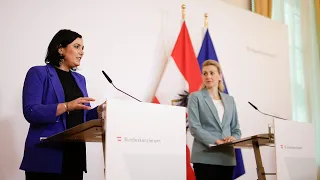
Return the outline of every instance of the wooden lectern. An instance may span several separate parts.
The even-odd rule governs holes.
[[[316,165],[314,129],[312,123],[304,123],[292,121],[283,121],[285,120],[274,118],[272,128],[268,126],[268,133],[255,135],[244,138],[228,143],[220,145],[212,146],[213,149],[219,146],[234,146],[235,148],[246,149],[248,148],[253,149],[255,156],[257,176],[259,180],[266,180],[266,175],[276,175],[276,179],[281,180],[291,179],[308,180],[317,180],[317,165]],[[275,156],[276,173],[266,173],[264,169],[260,152],[260,146],[268,146],[274,148]]]
[[[104,114],[105,119],[97,119],[89,121],[49,137],[42,137],[41,140],[44,143],[76,141],[85,142],[102,142],[103,148],[105,179],[112,180],[133,180],[137,179],[142,180],[159,180],[168,179],[166,180],[186,179],[186,158],[185,142],[186,138],[185,125],[185,108],[181,107],[149,103],[129,101],[114,99],[108,99],[107,103],[107,107]]]
[[[102,119],[94,119],[96,120],[91,120],[64,131],[55,135],[49,137],[45,137],[41,138],[41,142],[45,143],[46,142],[102,142],[104,159],[105,159],[105,137],[104,124],[104,120]]]
[[[102,135],[104,131],[103,128],[103,122],[105,122],[101,119],[95,119],[97,120],[92,120],[76,126],[67,130],[50,137],[45,138],[41,138],[42,143],[43,142],[65,142],[69,141],[88,142],[103,142],[103,137]]]
[[[214,146],[211,147],[213,148],[217,148],[223,146],[233,146],[236,148],[253,148],[254,151],[257,170],[257,174],[258,180],[266,180],[266,175],[276,175],[276,173],[265,173],[260,152],[260,146],[265,146],[274,147],[274,134],[270,133],[266,133],[268,134],[260,134],[240,139],[232,142]]]

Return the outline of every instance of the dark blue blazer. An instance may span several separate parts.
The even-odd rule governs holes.
[[[64,91],[61,83],[54,67],[50,65],[45,66],[36,66],[29,69],[26,76],[23,88],[23,113],[25,118],[30,124],[28,133],[25,144],[24,154],[20,169],[31,172],[61,173],[63,152],[62,144],[48,145],[40,143],[40,137],[48,137],[66,130],[66,113],[56,116],[57,104],[65,102]],[[77,72],[71,72],[77,84],[85,97],[88,97],[85,78]],[[97,107],[88,111],[84,109],[84,122],[98,118]],[[85,104],[89,106],[91,104]]]

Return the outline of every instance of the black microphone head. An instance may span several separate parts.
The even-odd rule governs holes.
[[[250,102],[248,102],[254,109],[258,110],[259,109]]]
[[[102,70],[102,72],[106,78],[109,82],[110,83],[112,83],[112,81],[106,73]]]

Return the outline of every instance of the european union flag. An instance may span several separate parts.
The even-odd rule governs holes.
[[[209,33],[208,29],[207,29],[204,37],[200,51],[198,57],[198,61],[200,69],[202,70],[202,63],[205,61],[209,59],[214,60],[218,62],[218,58]],[[237,164],[234,170],[233,180],[245,174],[244,164],[243,161],[241,149],[235,149],[236,158]],[[225,81],[223,80],[225,87],[225,93],[229,94],[228,93],[227,87]]]

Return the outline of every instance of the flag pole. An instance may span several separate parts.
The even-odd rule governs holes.
[[[204,27],[207,28],[208,28],[208,13],[205,13],[204,16],[205,18],[204,23]]]
[[[184,22],[185,18],[185,11],[186,7],[185,4],[182,4],[181,9],[182,7],[182,19]]]
[[[204,16],[204,25],[202,37],[204,38],[206,32],[208,28],[208,13],[205,13]]]

